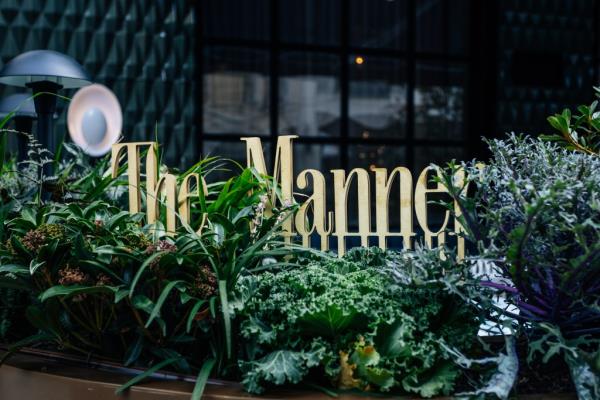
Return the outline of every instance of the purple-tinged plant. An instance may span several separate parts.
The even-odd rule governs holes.
[[[513,135],[506,140],[494,140],[488,142],[492,155],[491,161],[480,170],[473,162],[459,166],[452,163],[439,180],[446,186],[451,196],[458,204],[462,214],[459,218],[480,257],[493,260],[503,278],[501,282],[489,280],[482,284],[503,291],[508,299],[519,311],[518,315],[506,313],[523,323],[526,332],[537,345],[531,348],[530,356],[538,350],[570,355],[573,351],[582,355],[578,360],[592,370],[598,367],[584,361],[589,353],[598,352],[598,341],[600,337],[600,158],[559,148],[555,144]],[[464,182],[453,182],[452,175],[461,167],[466,170]],[[595,389],[600,391],[600,383],[596,382]],[[539,337],[548,339],[539,343]],[[549,336],[548,326],[553,334]]]

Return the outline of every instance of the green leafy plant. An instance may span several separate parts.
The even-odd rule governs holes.
[[[600,155],[600,112],[598,109],[598,100],[596,100],[589,105],[582,105],[577,108],[579,115],[573,115],[569,109],[564,109],[561,113],[548,117],[549,124],[560,134],[546,135],[542,135],[541,138],[548,141],[554,141],[568,149],[594,155]],[[600,97],[600,88],[594,88],[596,97]]]
[[[450,392],[461,371],[447,356],[440,343],[466,350],[471,348],[480,323],[480,312],[469,300],[476,286],[467,269],[448,259],[440,260],[440,251],[424,250],[402,253],[384,252],[376,248],[351,250],[345,257],[312,262],[303,267],[272,273],[243,277],[238,287],[238,306],[236,314],[241,324],[243,358],[240,362],[245,387],[251,392],[261,393],[266,385],[315,381],[322,383],[323,378],[337,388],[386,391],[399,390],[427,397]]]
[[[488,141],[493,157],[482,170],[472,162],[462,166],[466,171],[465,182],[455,182],[452,176],[460,166],[451,164],[441,180],[460,207],[462,213],[460,219],[479,256],[494,263],[500,277],[483,283],[504,293],[509,301],[519,310],[518,314],[503,310],[498,310],[519,322],[523,332],[531,337],[530,357],[537,353],[570,355],[575,354],[579,356],[567,360],[577,387],[579,376],[594,376],[575,373],[575,359],[581,364],[576,368],[588,368],[600,377],[600,371],[589,361],[599,354],[600,324],[600,180],[600,157],[560,148],[554,144],[511,134],[506,140]],[[474,190],[471,196],[467,196],[466,183]],[[597,378],[593,384],[597,394],[600,383]],[[584,395],[580,390],[579,394],[582,399],[595,398]]]
[[[125,364],[148,369],[119,389],[125,390],[162,367],[186,373],[199,373],[194,398],[199,398],[208,376],[216,365],[219,374],[225,373],[228,366],[234,365],[232,351],[233,331],[228,300],[238,278],[255,270],[280,268],[291,265],[293,253],[305,250],[283,242],[280,233],[280,225],[291,213],[293,206],[277,209],[268,204],[269,180],[250,169],[242,170],[227,181],[212,183],[192,207],[194,224],[181,226],[176,238],[167,236],[161,221],[145,227],[143,214],[132,215],[121,209],[119,192],[114,196],[109,189],[118,192],[123,182],[107,174],[107,158],[90,167],[75,149],[66,146],[70,159],[63,162],[63,174],[52,180],[61,184],[60,195],[47,201],[37,190],[47,184],[46,180],[33,181],[34,195],[13,193],[6,205],[2,227],[4,235],[0,250],[0,286],[26,295],[20,324],[29,335],[12,335],[17,341],[10,349],[9,354],[24,346],[49,346],[83,354],[120,360]],[[38,172],[40,165],[31,160],[14,166],[15,182],[33,165]],[[200,163],[186,173],[211,171],[212,159]],[[162,204],[161,215],[165,215],[166,206]],[[204,226],[201,230],[197,221],[203,221]]]

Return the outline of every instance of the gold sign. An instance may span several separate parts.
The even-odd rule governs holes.
[[[384,249],[388,246],[388,238],[401,237],[404,249],[411,249],[416,236],[413,220],[413,211],[422,232],[424,242],[430,247],[445,244],[451,213],[447,210],[443,210],[443,222],[437,231],[430,230],[428,215],[430,194],[445,193],[445,188],[439,183],[432,188],[428,184],[430,175],[440,173],[435,167],[426,167],[419,175],[413,190],[413,177],[406,167],[396,167],[390,172],[385,168],[372,168],[372,175],[366,169],[356,168],[347,173],[340,169],[331,170],[333,181],[333,210],[327,210],[325,177],[322,172],[311,168],[301,171],[294,181],[293,154],[293,141],[297,136],[278,136],[273,173],[268,172],[260,138],[254,137],[240,139],[246,143],[247,165],[253,167],[260,173],[273,176],[281,191],[281,201],[285,203],[294,202],[295,189],[306,190],[311,182],[312,192],[300,206],[295,216],[284,221],[282,228],[287,241],[299,236],[304,246],[310,246],[310,239],[315,235],[319,237],[321,250],[329,250],[331,235],[337,242],[337,251],[340,256],[346,252],[347,239],[355,237],[359,239],[362,246],[368,246],[371,239],[376,240],[377,245]],[[126,153],[129,194],[129,209],[131,213],[141,212],[140,151],[147,150],[145,159],[147,208],[146,212],[148,224],[164,219],[167,232],[172,235],[176,231],[178,219],[185,224],[190,224],[190,200],[199,196],[201,187],[207,195],[205,179],[197,174],[187,175],[178,189],[177,177],[168,173],[159,176],[157,152],[158,146],[156,142],[116,143],[112,149],[112,176],[117,177],[120,161]],[[348,222],[348,200],[351,190],[356,190],[358,202],[356,230],[351,231]],[[399,196],[399,231],[390,231],[389,200],[394,195]],[[464,240],[461,234],[462,227],[456,219],[449,234],[456,237],[457,258],[464,258]],[[399,194],[391,193],[392,186],[398,180]],[[165,204],[166,216],[160,217],[161,202]],[[375,187],[375,199],[371,198],[371,184],[373,178]],[[375,225],[371,219],[373,201],[375,205]],[[455,178],[462,183],[462,170]],[[201,221],[200,232],[206,221],[206,214]],[[455,204],[455,214],[460,215],[459,209]],[[272,202],[278,201],[273,191]]]

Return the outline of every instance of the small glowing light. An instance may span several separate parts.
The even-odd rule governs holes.
[[[362,65],[364,62],[364,58],[360,56],[356,56],[358,57],[355,57],[355,63],[358,65]]]
[[[369,131],[363,131],[362,133],[362,137],[364,138],[368,138],[369,136]]]

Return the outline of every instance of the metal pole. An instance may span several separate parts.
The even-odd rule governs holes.
[[[31,83],[29,86],[32,88],[34,95],[34,101],[36,112],[38,116],[37,133],[37,138],[45,148],[54,154],[57,150],[57,144],[53,129],[54,120],[53,119],[56,108],[57,97],[56,94],[62,86],[53,82],[45,81]],[[53,168],[52,164],[48,164],[44,171],[46,175],[53,175]]]

